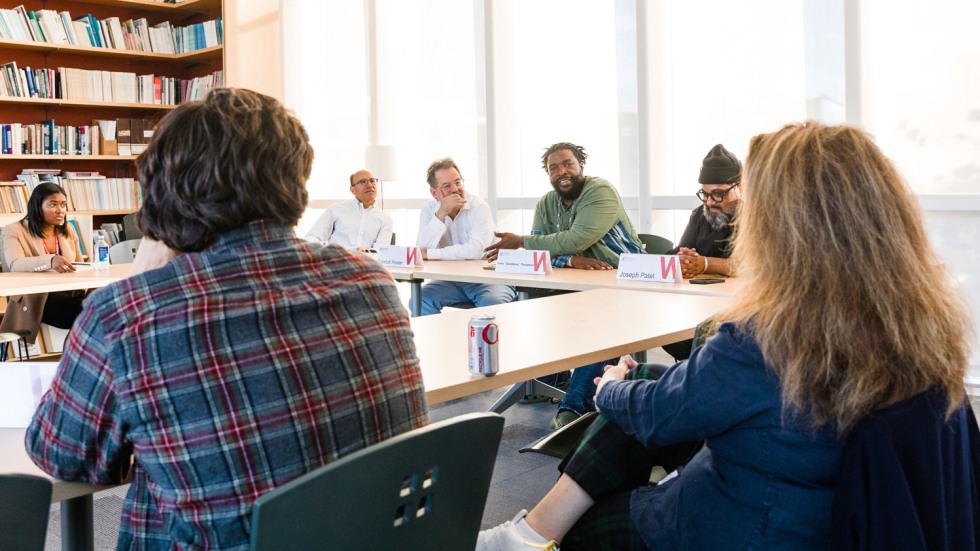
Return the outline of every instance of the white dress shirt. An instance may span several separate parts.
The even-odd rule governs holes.
[[[390,215],[380,210],[375,204],[365,209],[358,199],[348,202],[331,205],[320,217],[305,237],[308,241],[319,242],[329,242],[350,249],[359,248],[373,248],[377,245],[389,245],[392,235],[393,221]]]
[[[495,226],[489,205],[479,197],[466,193],[466,202],[454,219],[447,216],[443,222],[435,214],[439,207],[439,201],[432,199],[424,204],[420,213],[420,225],[416,246],[427,249],[428,259],[461,260],[481,259],[484,253],[484,249],[491,244],[494,239]]]

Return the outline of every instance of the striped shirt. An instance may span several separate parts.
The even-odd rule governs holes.
[[[408,317],[389,275],[378,263],[335,246],[324,247],[296,239],[290,227],[259,221],[224,234],[204,252],[182,254],[163,268],[146,272],[93,293],[72,331],[50,392],[44,397],[26,434],[27,452],[44,471],[63,480],[117,484],[133,457],[133,481],[124,504],[118,549],[246,549],[249,541],[249,521],[253,500],[269,490],[344,455],[427,423],[427,407]]]

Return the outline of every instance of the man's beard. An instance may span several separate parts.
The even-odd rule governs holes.
[[[703,205],[703,215],[713,230],[718,231],[722,229],[729,224],[730,224],[734,216],[734,210],[731,212],[727,212],[723,210],[716,212],[710,210],[707,205]]]
[[[558,183],[562,178],[552,181],[552,186],[561,199],[568,201],[574,201],[581,195],[586,179],[582,174],[570,177],[573,186],[567,191],[561,190]]]

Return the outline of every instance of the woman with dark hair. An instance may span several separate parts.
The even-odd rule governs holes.
[[[82,260],[82,255],[78,237],[72,225],[67,222],[67,196],[63,188],[55,183],[45,182],[35,187],[28,202],[26,216],[21,220],[5,226],[3,234],[4,257],[12,272],[33,272],[52,271],[62,273],[75,272],[72,262]],[[0,331],[30,332],[29,341],[34,342],[40,322],[63,329],[69,329],[81,311],[85,291],[68,291],[55,293],[15,296],[10,298]]]
[[[807,122],[753,138],[746,161],[745,188],[731,256],[741,283],[730,307],[715,316],[719,331],[687,359],[664,371],[626,357],[597,380],[596,404],[600,414],[566,462],[557,484],[530,512],[480,534],[477,550],[575,549],[840,549],[831,543],[834,528],[832,510],[850,450],[843,444],[893,407],[925,404],[926,414],[957,438],[948,451],[940,445],[941,438],[916,429],[904,430],[912,447],[936,458],[918,466],[957,483],[931,485],[929,492],[947,497],[928,502],[933,527],[965,535],[944,546],[917,536],[914,523],[886,525],[907,542],[903,549],[974,549],[970,498],[976,450],[966,443],[968,432],[977,435],[976,423],[965,396],[964,382],[972,333],[963,302],[929,242],[915,197],[868,134],[856,128]],[[880,519],[914,501],[909,494],[902,499],[874,503],[872,517]],[[653,466],[677,473],[649,485]],[[913,485],[913,475],[907,480],[891,480],[896,495]],[[870,470],[904,473],[876,462]]]

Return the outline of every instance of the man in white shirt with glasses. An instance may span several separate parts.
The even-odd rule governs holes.
[[[483,199],[465,191],[464,182],[457,165],[450,157],[434,161],[427,170],[427,179],[433,199],[425,203],[421,209],[419,231],[416,244],[420,249],[424,260],[469,260],[482,258],[484,248],[493,243],[495,227],[490,207]],[[457,303],[471,302],[479,307],[510,302],[516,299],[516,292],[513,286],[434,281],[423,285],[421,296],[422,315],[438,314],[444,306]]]
[[[391,216],[381,210],[375,204],[381,182],[369,170],[361,170],[350,175],[350,191],[354,196],[354,200],[329,206],[305,237],[309,241],[336,244],[348,249],[354,249],[363,252],[391,242],[393,223]]]

